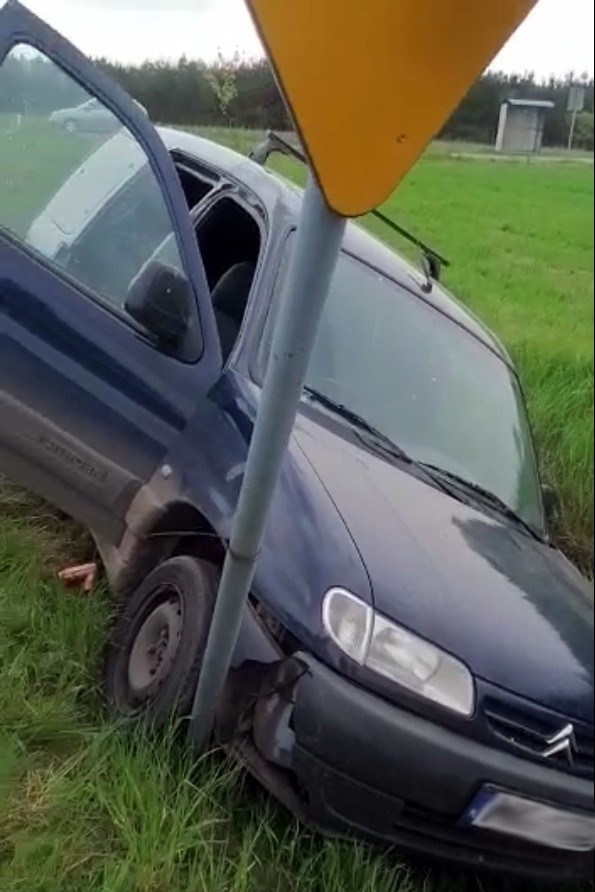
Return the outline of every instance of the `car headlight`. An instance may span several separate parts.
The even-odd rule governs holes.
[[[471,674],[463,663],[435,646],[374,612],[371,607],[345,589],[333,588],[325,596],[323,606],[323,620],[326,631],[338,647],[354,661],[395,682],[408,690],[466,717],[471,717],[475,708],[475,685]]]

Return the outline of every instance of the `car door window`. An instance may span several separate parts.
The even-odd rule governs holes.
[[[140,144],[112,111],[39,51],[20,44],[11,51],[0,68],[0,227],[38,256],[113,309],[123,311],[131,283],[159,250],[159,259],[183,274],[183,266],[170,216],[160,185]]]

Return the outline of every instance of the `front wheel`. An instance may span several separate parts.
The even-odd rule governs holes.
[[[164,562],[149,574],[129,599],[116,621],[107,648],[105,667],[105,689],[109,705],[118,715],[159,726],[175,715],[184,717],[190,710],[207,641],[218,585],[218,569],[211,564],[188,556],[178,556]]]

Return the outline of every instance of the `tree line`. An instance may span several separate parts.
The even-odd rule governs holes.
[[[153,121],[175,125],[218,126],[222,125],[246,128],[289,130],[291,122],[267,59],[245,60],[237,56],[231,59],[219,58],[211,64],[183,58],[175,62],[148,61],[140,65],[124,65],[100,59],[95,62],[146,107]],[[567,104],[569,88],[574,79],[570,74],[564,78],[541,80],[529,73],[524,75],[487,72],[475,83],[436,137],[492,144],[495,140],[500,104],[507,98],[526,98],[552,101],[555,107],[545,114],[544,145],[561,146],[567,142],[569,123]],[[80,92],[71,80],[37,56],[10,56],[0,69],[0,112],[22,112],[26,109],[42,114],[78,102]],[[579,79],[586,87],[586,108],[579,116],[575,145],[593,151],[593,117],[594,79],[583,76]]]
[[[123,66],[101,60],[100,64],[134,96],[147,107],[153,120],[175,124],[216,125],[224,124],[247,128],[287,130],[291,126],[288,114],[267,60],[247,61],[236,58],[231,60],[218,59],[212,66],[182,58],[178,63],[148,62],[140,66]],[[507,98],[525,98],[553,101],[555,108],[547,113],[544,132],[544,145],[565,146],[568,137],[569,119],[567,104],[569,88],[574,80],[572,75],[558,79],[540,80],[530,73],[524,75],[487,72],[476,82],[437,136],[441,138],[486,143],[495,142],[500,104]],[[577,145],[593,150],[594,79],[584,76],[579,80],[586,86],[586,103],[577,132]],[[218,99],[216,84],[220,85],[227,79],[232,79],[235,88],[223,109]]]

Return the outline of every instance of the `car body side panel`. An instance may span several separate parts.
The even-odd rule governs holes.
[[[123,532],[122,520],[125,510],[140,486],[140,481],[134,471],[111,461],[75,436],[67,433],[38,412],[0,392],[0,426],[4,432],[0,446],[0,467],[10,472],[11,479],[23,481],[31,490],[43,493],[46,499],[74,517],[83,516],[92,529],[109,531],[110,537]]]
[[[322,638],[321,599],[326,590],[341,580],[355,589],[368,601],[370,597],[370,583],[363,564],[344,523],[300,448],[292,441],[286,457],[280,482],[275,495],[254,585],[255,595],[271,606],[290,630],[310,640]],[[201,401],[187,428],[168,457],[173,473],[167,483],[154,484],[153,493],[160,493],[160,500],[170,498],[168,491],[175,489],[179,498],[196,506],[224,541],[228,540],[243,477],[244,469],[260,396],[260,389],[232,370],[223,375],[206,400]]]
[[[162,353],[120,319],[85,298],[59,278],[37,270],[36,264],[19,258],[0,243],[0,446],[3,452],[2,473],[28,486],[114,542],[122,533],[121,523],[136,489],[154,473],[180,435],[207,386],[200,365],[187,365]]]

